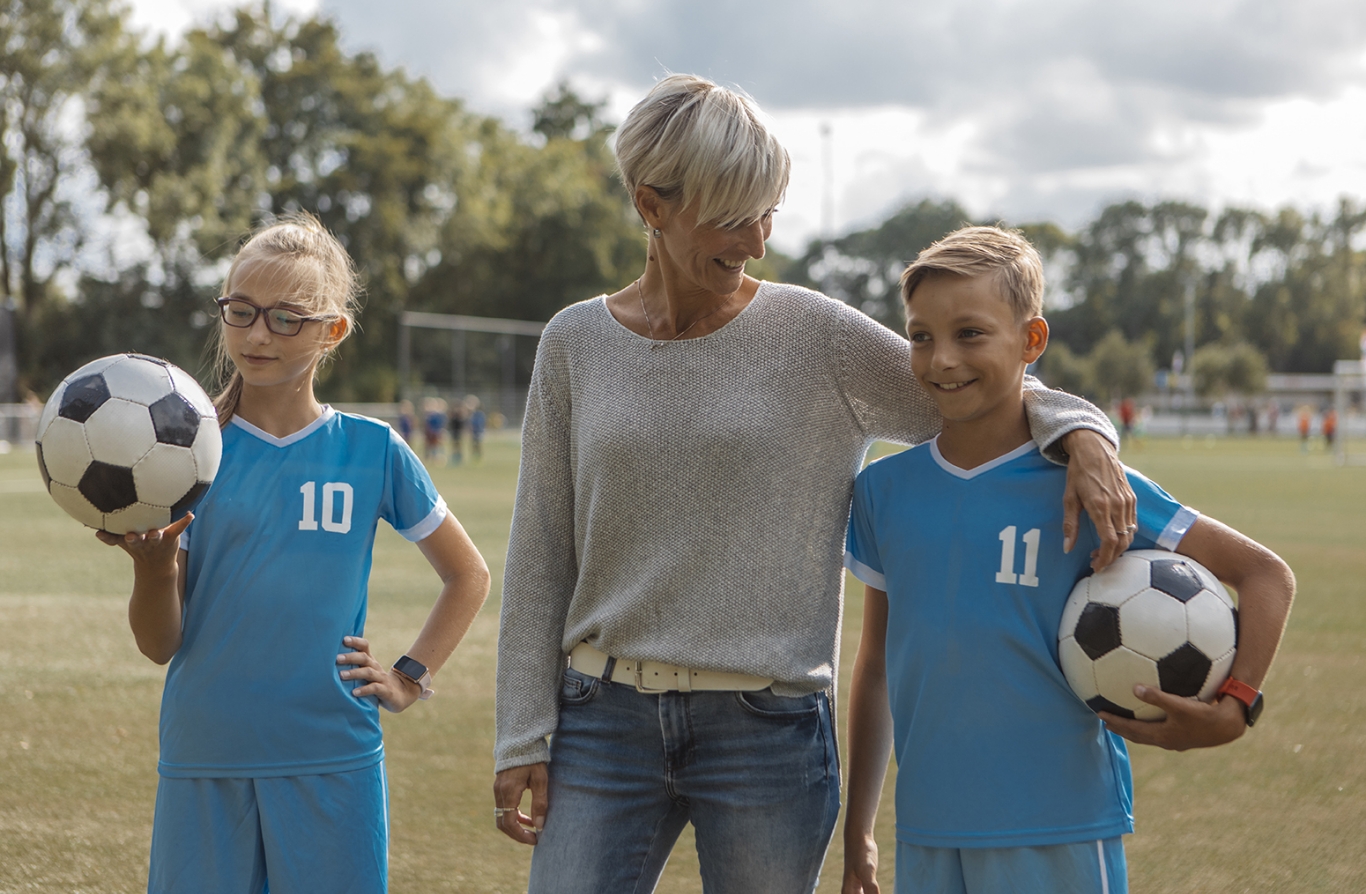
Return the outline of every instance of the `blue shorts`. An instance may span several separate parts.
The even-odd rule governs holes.
[[[311,894],[322,891],[332,894],[376,894],[387,890],[388,820],[386,779],[383,763],[352,772],[309,776],[250,778],[160,778],[157,792],[148,884],[148,894]]]
[[[1073,894],[1127,894],[1127,870],[1122,838],[1116,838],[1047,846],[992,848],[951,848],[923,847],[898,841],[896,851],[895,894]]]

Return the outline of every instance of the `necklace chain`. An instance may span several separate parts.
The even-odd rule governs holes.
[[[639,277],[635,282],[640,303],[647,325],[647,329],[652,343],[651,348],[656,349],[669,342],[675,341],[680,339],[700,322],[714,315],[728,306],[732,299],[728,297],[726,301],[711,311],[696,319],[685,328],[667,340],[655,339],[652,322],[644,299]]]

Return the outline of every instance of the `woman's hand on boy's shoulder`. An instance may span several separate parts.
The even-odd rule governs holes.
[[[341,679],[349,681],[364,681],[351,691],[356,698],[375,696],[381,706],[394,713],[402,712],[420,697],[421,689],[417,684],[405,678],[391,668],[386,668],[371,654],[369,641],[360,637],[348,636],[343,638],[343,645],[354,650],[337,655],[337,664],[346,666],[339,673]]]
[[[1124,718],[1103,711],[1099,715],[1109,730],[1132,742],[1178,751],[1222,745],[1239,738],[1247,729],[1245,714],[1241,703],[1230,697],[1221,698],[1212,703],[1169,694],[1152,687],[1135,686],[1135,695],[1143,701],[1163,709],[1168,717],[1159,721],[1144,721]]]

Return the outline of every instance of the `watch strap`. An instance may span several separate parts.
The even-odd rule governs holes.
[[[1229,695],[1243,704],[1246,722],[1249,727],[1253,726],[1260,715],[1263,702],[1262,693],[1253,687],[1230,676],[1218,690],[1217,695]]]
[[[411,657],[404,655],[394,663],[392,670],[419,686],[421,692],[419,696],[420,701],[428,699],[435,693],[431,686],[432,678],[431,674],[427,667]]]

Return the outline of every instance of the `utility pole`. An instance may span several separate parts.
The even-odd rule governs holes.
[[[821,238],[823,243],[827,243],[833,238],[834,224],[834,204],[832,126],[828,121],[822,121],[818,127],[822,140],[822,193]]]

